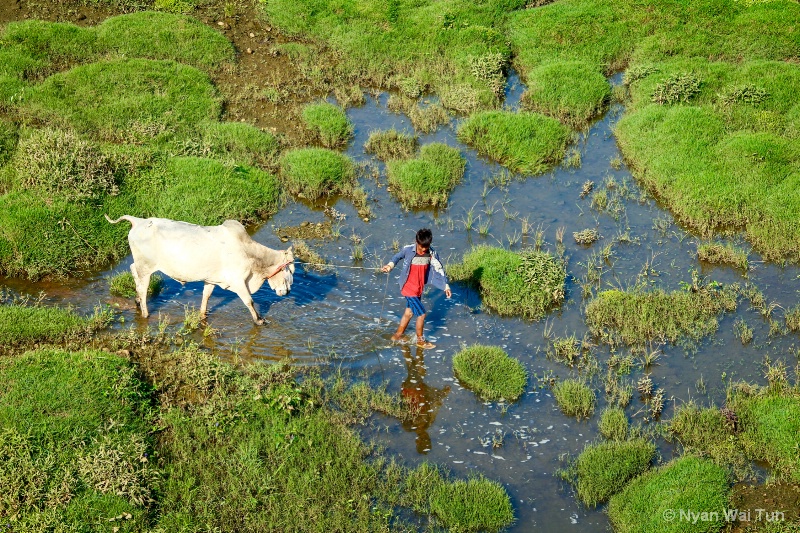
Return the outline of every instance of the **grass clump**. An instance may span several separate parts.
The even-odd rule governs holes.
[[[528,88],[522,98],[523,106],[527,109],[551,116],[574,128],[582,127],[604,110],[610,100],[611,94],[611,87],[602,74],[597,68],[584,62],[574,61],[568,62],[549,63],[532,69],[527,75]]]
[[[670,76],[656,86],[651,98],[654,103],[661,104],[688,103],[691,98],[700,92],[701,80],[692,73],[679,73]]]
[[[748,260],[748,255],[746,251],[731,244],[713,243],[703,243],[697,247],[697,256],[699,260],[710,263],[730,265],[743,271],[747,271],[749,267]]]
[[[747,474],[749,466],[739,439],[735,436],[737,423],[735,415],[726,417],[724,413],[733,411],[714,408],[702,409],[691,401],[676,409],[674,416],[667,424],[668,434],[679,441],[686,451],[707,456],[716,464],[725,468],[731,466],[738,475],[743,476]]]
[[[642,345],[649,341],[675,342],[684,337],[695,341],[716,331],[718,324],[717,317],[721,312],[735,310],[736,304],[735,296],[727,291],[703,289],[696,291],[676,291],[668,293],[662,290],[628,292],[617,290],[601,291],[586,307],[587,323],[593,333],[612,345],[622,342],[629,345]]]
[[[800,432],[800,394],[795,387],[791,387],[780,381],[772,382],[770,386],[754,389],[744,389],[729,391],[728,405],[738,418],[738,425],[741,429],[740,440],[748,457],[754,460],[768,462],[778,477],[796,482],[800,481],[800,458],[797,453],[797,436]]]
[[[113,53],[128,57],[171,60],[209,71],[213,71],[233,62],[235,58],[235,51],[233,45],[224,35],[198,20],[192,17],[175,14],[146,11],[121,15],[107,19],[95,29],[98,47],[106,53]]]
[[[206,74],[194,68],[171,61],[157,61],[142,59],[125,59],[99,62],[74,68],[66,72],[53,75],[26,93],[23,112],[32,118],[57,125],[67,125],[79,132],[100,140],[115,142],[144,143],[168,140],[174,136],[188,133],[194,124],[216,119],[221,111],[221,99]]]
[[[192,153],[192,145],[185,146],[184,155],[212,156],[223,161],[240,164],[245,164],[267,168],[274,166],[279,148],[278,140],[273,134],[259,129],[249,124],[240,122],[216,122],[210,121],[203,124],[201,130],[201,141],[196,153]]]
[[[629,111],[617,124],[616,133],[621,148],[634,174],[674,212],[676,218],[707,237],[718,231],[744,230],[747,240],[768,260],[797,260],[800,228],[796,221],[800,211],[800,205],[793,191],[800,176],[800,155],[796,149],[796,103],[789,95],[789,87],[800,85],[800,73],[780,62],[752,61],[737,66],[700,59],[676,59],[659,65],[660,74],[652,74],[632,84]],[[688,104],[665,106],[651,103],[651,97],[660,79],[692,69],[704,82]],[[770,96],[755,106],[744,101],[731,103],[727,91],[756,78]],[[653,150],[653,142],[659,142],[660,149]]]
[[[598,425],[601,435],[605,438],[612,441],[622,441],[627,439],[629,429],[629,425],[627,417],[623,409],[612,407],[608,407],[602,411]]]
[[[544,316],[546,312],[563,301],[566,272],[563,264],[550,254],[541,251],[527,250],[517,253],[497,247],[483,245],[474,248],[465,255],[461,263],[452,266],[447,270],[453,280],[466,282],[477,289],[480,293],[486,306],[502,316],[520,316],[530,319],[538,319]]]
[[[16,148],[18,139],[18,134],[16,126],[12,123],[2,119],[0,119],[0,168],[7,163],[13,154]],[[0,190],[0,194],[4,191]]]
[[[614,494],[620,491],[629,480],[647,471],[656,452],[655,445],[644,438],[624,441],[606,442],[588,445],[578,457],[566,474],[575,487],[578,496],[583,503],[589,507],[593,507],[605,501]]]
[[[430,496],[430,511],[437,518],[437,522],[447,529],[470,532],[484,531],[498,532],[512,524],[514,520],[513,510],[505,489],[497,482],[480,477],[467,480],[460,480],[447,484],[439,484]]]
[[[217,225],[228,219],[253,221],[277,211],[282,201],[279,181],[274,176],[257,168],[245,166],[230,166],[213,159],[194,157],[174,157],[137,177],[135,183],[129,184],[130,192],[135,193],[138,212],[203,225]],[[116,209],[110,209],[112,216],[118,216]],[[215,210],[209,210],[208,205],[215,205]]]
[[[489,400],[501,400],[514,401],[522,395],[527,381],[527,372],[520,362],[512,358],[499,347],[476,345],[462,349],[453,358],[453,368],[455,376],[462,382],[477,393],[481,398]]]
[[[576,243],[584,245],[590,245],[596,241],[600,238],[600,234],[596,228],[588,228],[577,232],[573,232],[573,237]]]
[[[535,113],[516,113],[505,111],[487,111],[472,115],[458,127],[458,139],[474,147],[478,152],[516,172],[527,174],[539,174],[556,164],[563,158],[569,137],[569,130],[557,120]]]
[[[365,152],[374,154],[379,159],[385,161],[400,159],[408,159],[414,156],[418,142],[418,138],[414,135],[399,132],[393,129],[382,131],[372,131],[364,146]]]
[[[102,152],[92,143],[82,138],[72,131],[47,128],[25,131],[14,157],[13,163],[15,170],[15,188],[23,189],[35,189],[48,198],[57,196],[69,201],[98,199],[106,195],[118,194],[122,172],[110,154]]]
[[[114,275],[109,278],[109,291],[112,295],[124,298],[133,298],[137,296],[135,284],[133,276],[130,272],[121,272]],[[158,295],[164,287],[164,279],[157,273],[151,276],[147,291],[147,296],[152,297]]]
[[[302,117],[307,127],[315,133],[320,139],[323,145],[328,148],[345,145],[353,133],[353,125],[347,117],[343,109],[336,105],[325,102],[318,102],[320,103],[309,104],[304,107],[302,113]]]
[[[305,148],[290,151],[284,154],[280,161],[281,177],[287,189],[290,193],[310,200],[314,200],[320,197],[345,192],[351,189],[355,180],[355,172],[353,164],[349,158],[331,150],[316,148]]]
[[[418,158],[406,161],[394,160],[387,162],[388,179],[394,193],[405,207],[417,207],[429,205],[436,206],[443,206],[447,204],[447,200],[451,191],[462,179],[466,163],[459,150],[440,143],[432,143],[422,147]]]
[[[577,417],[578,419],[590,417],[594,411],[596,402],[596,398],[593,390],[585,383],[581,381],[573,379],[568,379],[557,382],[553,388],[553,392],[559,407],[564,414]]]
[[[727,471],[710,461],[693,456],[685,456],[644,474],[630,482],[622,491],[611,497],[607,511],[615,530],[621,532],[654,533],[718,531],[725,525],[723,511],[726,507],[729,484]],[[693,513],[707,513],[713,520],[693,523],[683,520],[667,520],[664,513],[666,509],[674,510],[691,509]]]
[[[5,464],[0,476],[3,498],[0,508],[4,516],[14,516],[15,527],[28,531],[42,527],[80,529],[88,522],[97,523],[125,513],[133,515],[125,530],[146,528],[157,476],[149,433],[150,409],[145,391],[129,362],[112,354],[96,351],[69,352],[57,350],[40,350],[18,357],[5,359],[0,366],[0,378],[6,385],[0,397],[0,449]],[[111,425],[115,427],[114,431],[105,430]]]
[[[788,329],[795,332],[800,330],[800,305],[796,305],[786,310],[785,315],[785,322]]]

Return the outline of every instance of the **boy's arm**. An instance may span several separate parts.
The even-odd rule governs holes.
[[[388,272],[404,257],[405,253],[405,247],[393,256],[392,260],[381,269],[384,272]]]
[[[452,294],[447,275],[438,253],[434,251],[432,255],[436,263],[432,265],[437,273],[441,276],[443,281],[443,285],[442,289],[445,293],[447,298],[451,298]]]

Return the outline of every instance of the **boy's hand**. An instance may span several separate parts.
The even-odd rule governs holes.
[[[390,271],[392,267],[388,264],[386,265],[384,265],[381,269],[382,272],[386,272],[386,273],[390,272]]]
[[[445,290],[445,294],[448,299],[451,298],[452,294],[451,290],[449,287]]]

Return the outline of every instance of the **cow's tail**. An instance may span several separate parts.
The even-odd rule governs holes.
[[[117,219],[116,220],[112,220],[107,214],[104,214],[104,215],[106,219],[109,223],[116,224],[123,220],[127,220],[128,221],[134,226],[137,220],[140,220],[135,217],[134,217],[127,215],[123,215]]]

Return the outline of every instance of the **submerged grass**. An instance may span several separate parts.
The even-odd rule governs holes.
[[[376,158],[386,161],[398,159],[402,160],[409,159],[413,156],[416,150],[418,142],[418,138],[414,135],[403,133],[393,129],[370,132],[370,136],[364,146],[365,152],[375,154]]]
[[[666,292],[662,290],[628,292],[617,290],[608,290],[600,293],[586,306],[587,323],[593,333],[612,345],[619,343],[641,346],[650,341],[670,342],[674,343],[683,337],[695,341],[716,331],[718,325],[717,316],[724,311],[733,311],[736,307],[736,297],[729,291],[701,287],[698,291],[680,291]]]
[[[622,489],[628,481],[647,470],[656,453],[656,448],[654,444],[644,439],[622,440],[588,445],[581,453],[565,475],[572,482],[581,501],[589,507],[593,507],[607,500]]]
[[[451,191],[461,180],[464,173],[466,162],[459,150],[440,143],[431,143],[422,147],[418,158],[407,160],[391,160],[387,162],[388,179],[394,193],[405,207],[419,207],[428,205],[437,206],[445,206]]]
[[[688,455],[672,461],[633,480],[622,491],[611,497],[608,507],[608,514],[615,531],[645,533],[720,531],[725,524],[722,510],[726,508],[729,489],[729,480],[727,471],[708,460]],[[693,513],[707,513],[711,520],[691,523],[684,520],[670,520],[666,509],[691,509]]]
[[[110,277],[108,281],[109,285],[109,292],[113,295],[125,298],[133,298],[137,296],[135,284],[132,273],[128,272],[120,272]],[[152,297],[158,295],[162,290],[164,283],[163,279],[157,272],[151,276],[147,291],[147,296]]]
[[[520,397],[524,391],[527,381],[527,372],[520,362],[512,358],[499,347],[476,345],[463,349],[453,356],[453,368],[455,376],[468,387],[473,389],[482,399],[514,401]]]
[[[564,298],[565,269],[563,264],[550,254],[541,251],[527,250],[517,253],[500,248],[482,245],[474,248],[465,255],[461,263],[449,267],[448,272],[452,280],[466,282],[479,290],[485,305],[502,316],[520,316],[530,319],[540,319],[553,307],[560,305]]]
[[[474,147],[480,153],[516,172],[524,174],[539,174],[558,163],[563,157],[569,137],[569,130],[555,119],[535,113],[516,113],[505,111],[487,111],[472,115],[458,126],[458,139]]]
[[[724,244],[720,243],[703,243],[698,246],[697,251],[697,256],[699,260],[710,263],[727,264],[746,272],[749,267],[747,251],[728,243]]]

